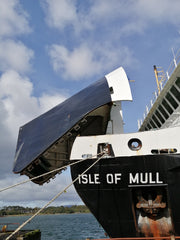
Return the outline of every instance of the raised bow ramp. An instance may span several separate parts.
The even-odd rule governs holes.
[[[50,171],[68,165],[72,146],[77,135],[84,136],[101,135],[106,134],[108,123],[111,119],[111,109],[113,105],[113,102],[117,102],[125,100],[132,100],[131,92],[128,79],[122,66],[114,71],[108,74],[103,78],[89,86],[60,104],[21,127],[20,127],[15,157],[15,161],[13,171],[16,173],[25,174],[31,178]],[[35,183],[42,184],[47,181],[57,173],[52,173],[34,180]]]

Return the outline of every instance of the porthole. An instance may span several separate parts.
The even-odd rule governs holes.
[[[136,151],[140,150],[142,146],[142,142],[138,139],[137,138],[133,138],[129,140],[128,145],[128,146],[132,151]]]

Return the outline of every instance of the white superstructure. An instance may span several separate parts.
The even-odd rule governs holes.
[[[158,154],[170,153],[172,154],[176,153],[180,153],[180,143],[178,139],[180,134],[180,127],[173,127],[175,128],[170,128],[151,131],[123,134],[102,135],[96,136],[87,136],[77,137],[74,142],[71,154],[71,160],[82,159],[88,157],[92,158],[96,158],[98,152],[99,154],[102,149],[107,150],[107,157],[113,157],[134,156]]]
[[[167,128],[180,125],[180,62],[180,50],[172,62],[167,72],[166,73],[166,77],[164,74],[162,81],[160,81],[158,92],[155,92],[155,100],[151,101],[151,102],[150,106],[146,106],[146,111],[144,114],[144,118],[143,120],[139,120],[138,123],[139,131],[146,131],[154,129]]]
[[[107,130],[107,134],[114,134],[123,133],[123,116],[121,104],[122,101],[132,101],[132,96],[128,78],[123,68],[121,67],[117,69],[106,75],[104,76],[107,80],[111,94],[113,105],[111,108],[110,116],[110,120],[108,124]]]

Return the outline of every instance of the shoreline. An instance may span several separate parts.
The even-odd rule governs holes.
[[[48,207],[42,210],[38,215],[48,215],[63,214],[67,214],[84,213],[88,213],[90,212],[88,208],[84,205],[73,205],[71,206],[54,206]],[[42,207],[34,207],[34,208],[18,206],[8,206],[0,209],[0,217],[11,216],[25,216],[32,215],[38,212],[41,208]]]
[[[81,214],[91,214],[91,212],[76,212],[72,213],[53,213],[55,214],[51,213],[42,213],[38,214],[38,216],[43,215],[66,215]],[[13,215],[8,215],[0,216],[0,218],[13,217],[27,216],[31,216],[34,214],[17,214]]]

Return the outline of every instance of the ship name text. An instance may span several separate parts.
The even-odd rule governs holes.
[[[119,184],[122,180],[123,182],[123,176],[126,180],[127,178],[127,177],[124,177],[122,173],[108,173],[100,177],[100,174],[96,173],[92,174],[88,174],[78,175],[79,179],[78,180],[79,184],[100,184],[101,182],[102,181],[108,184]],[[163,184],[163,182],[160,178],[160,176],[159,172],[151,173],[153,172],[147,172],[143,173],[141,172],[139,173],[130,173],[128,174],[128,183],[129,185],[144,184]]]

